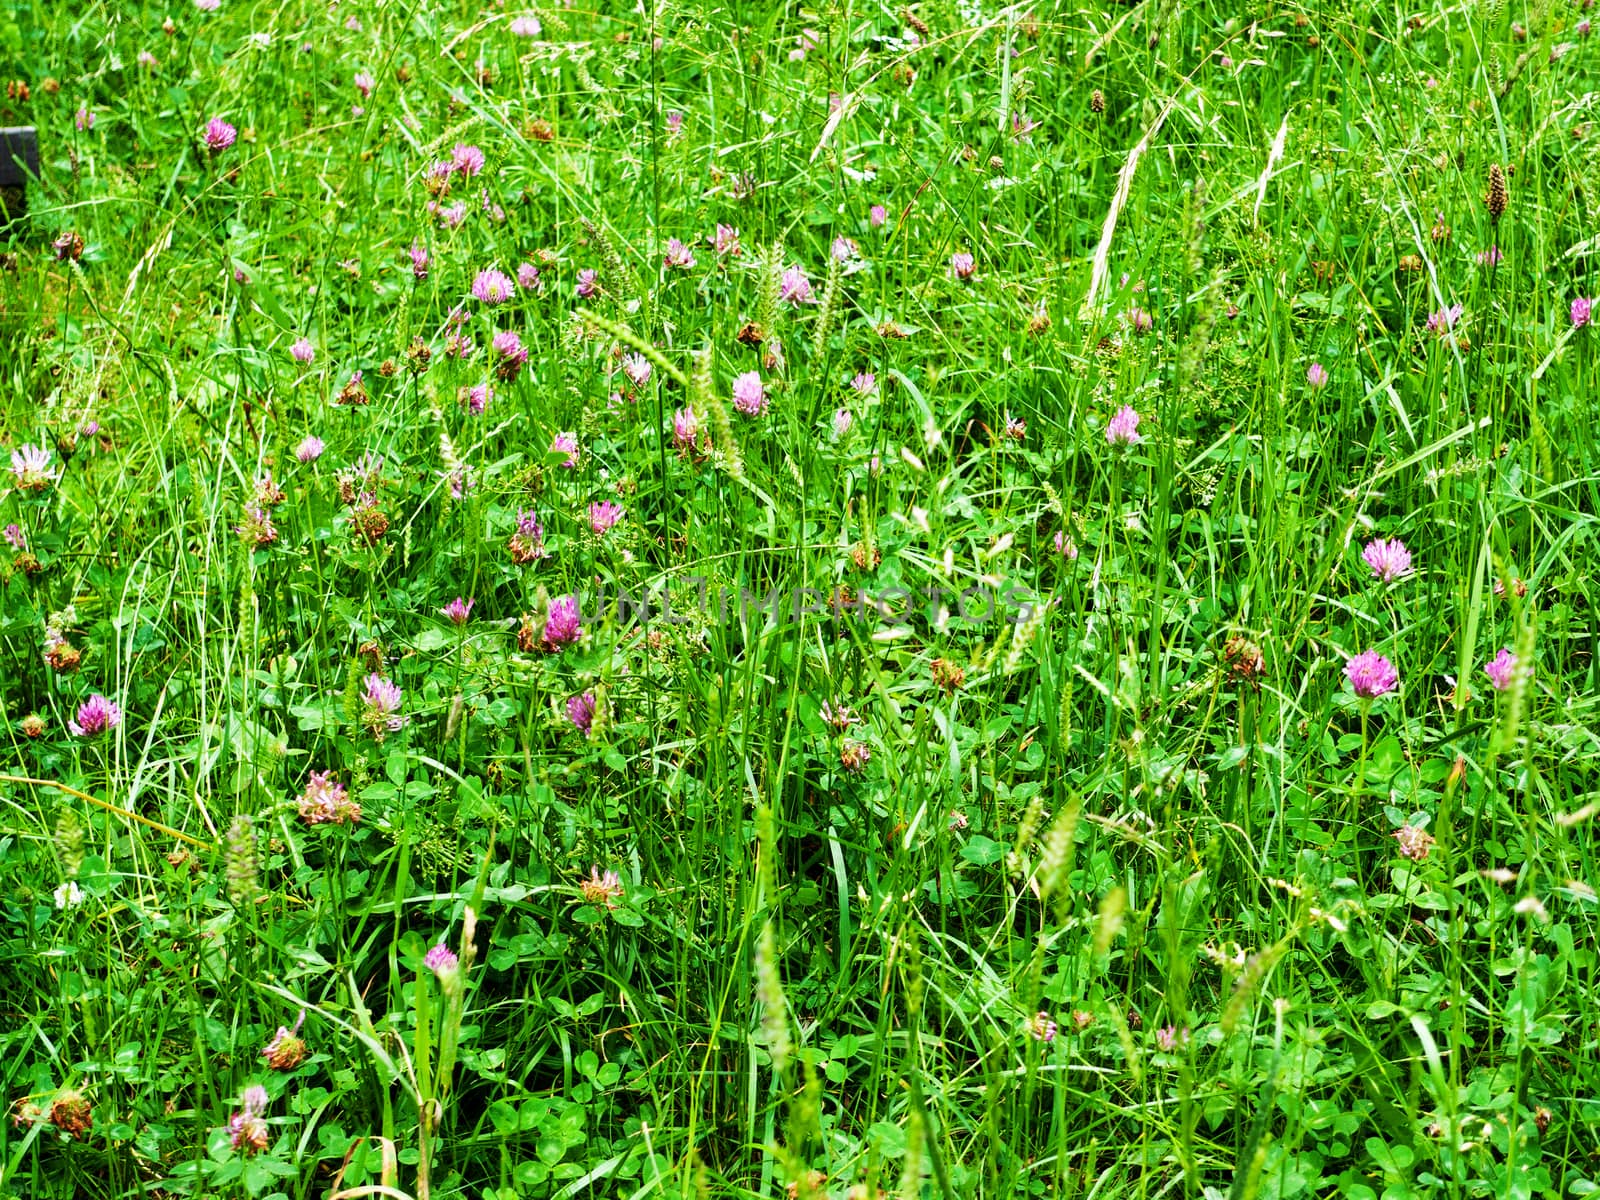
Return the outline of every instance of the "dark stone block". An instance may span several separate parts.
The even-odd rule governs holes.
[[[39,174],[39,154],[36,128],[31,127],[0,128],[0,187],[22,187]]]

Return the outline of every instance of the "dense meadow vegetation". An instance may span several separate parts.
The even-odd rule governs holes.
[[[38,127],[39,176],[0,201],[0,1195],[15,1197],[810,1198],[1580,1197],[1600,1191],[1597,605],[1600,78],[1585,0],[1196,4],[670,0],[537,6],[472,0],[12,0],[0,5],[0,125]]]

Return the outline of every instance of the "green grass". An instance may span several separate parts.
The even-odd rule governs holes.
[[[0,6],[1,123],[37,125],[44,165],[0,251],[0,447],[50,449],[49,480],[0,492],[0,523],[19,527],[0,560],[0,1077],[0,1194],[22,1197],[830,1197],[1570,1197],[1595,1191],[1597,901],[1589,822],[1600,794],[1595,627],[1600,347],[1570,305],[1596,293],[1596,47],[1575,4],[1279,7],[942,3],[816,8],[690,2],[573,8],[223,0],[218,10],[102,2]],[[315,771],[345,786],[359,822],[308,824],[298,803]],[[1393,661],[1399,688],[1364,703],[1344,665],[1369,649]],[[540,645],[553,599],[585,599],[581,641]],[[1373,538],[1402,539],[1414,569],[1383,583],[1361,559]],[[499,307],[471,297],[480,270],[542,275]],[[100,737],[69,732],[91,693],[118,704],[122,722]],[[485,166],[431,196],[429,166],[476,145]],[[518,563],[509,545],[522,510],[537,514],[547,555]],[[235,533],[271,472],[271,545]],[[363,702],[370,672],[402,689],[398,730]],[[497,376],[491,337],[514,330],[529,356],[515,379]],[[830,614],[837,588],[898,602],[891,614]],[[757,371],[770,406],[759,417],[734,409],[734,379]],[[655,602],[647,620],[594,609],[620,591]],[[1505,646],[1525,668],[1499,691],[1482,668]],[[817,302],[781,302],[782,272],[799,264]],[[1510,204],[1497,221],[1484,199],[1492,167],[1507,171]],[[1108,422],[1129,405],[1141,442],[1109,446]],[[940,614],[924,588],[998,600]],[[213,154],[201,134],[217,116],[239,137]],[[626,510],[603,537],[589,528],[598,501]],[[692,454],[673,441],[680,409],[700,427]],[[264,1125],[229,1121],[265,1086]],[[1402,856],[1402,828],[1435,838],[1422,857]],[[566,705],[589,692],[596,712],[586,735]],[[695,266],[665,266],[669,238],[690,244]],[[441,941],[463,960],[436,972],[423,959]],[[709,243],[719,223],[739,230],[738,256]],[[1453,303],[1464,313],[1444,337],[1425,325]],[[475,603],[460,627],[438,611],[458,596]]]

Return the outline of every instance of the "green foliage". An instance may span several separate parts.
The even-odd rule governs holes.
[[[0,509],[0,960],[2,964],[0,1196],[623,1197],[1530,1197],[1594,1192],[1596,896],[1586,829],[1596,810],[1597,333],[1572,302],[1594,295],[1595,49],[1576,5],[1467,4],[1430,11],[1041,4],[502,6],[222,2],[173,10],[100,3],[0,5],[1,123],[38,126],[44,174],[0,242],[0,439],[15,456]],[[1381,653],[1399,684],[1364,697],[1346,664]],[[1363,554],[1373,540],[1404,542],[1411,567],[1384,579]],[[1503,216],[1485,201],[1491,166],[1509,180]],[[518,282],[499,303],[484,296],[491,268]]]

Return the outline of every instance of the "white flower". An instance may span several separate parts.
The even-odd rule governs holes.
[[[1530,916],[1543,923],[1548,921],[1548,913],[1541,901],[1536,896],[1530,895],[1522,898],[1514,904],[1513,911],[1518,914]]]
[[[77,906],[84,900],[84,894],[76,881],[69,880],[60,885],[54,892],[55,907],[59,910]]]

